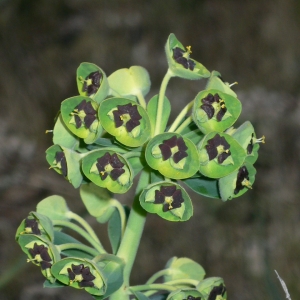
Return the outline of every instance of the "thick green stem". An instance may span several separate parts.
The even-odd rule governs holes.
[[[140,105],[145,109],[146,109],[146,102],[144,97],[142,93],[140,92],[142,91],[136,91],[136,95],[138,99]]]
[[[167,86],[169,81],[173,76],[173,73],[172,73],[169,68],[167,72],[165,75],[161,84],[159,95],[157,111],[156,118],[156,122],[155,127],[154,136],[159,134],[160,133],[161,123],[163,116],[163,106],[166,89]]]
[[[87,240],[98,252],[99,253],[106,253],[106,252],[101,243],[96,242],[87,232],[77,225],[72,223],[72,222],[60,220],[54,220],[53,223],[54,226],[61,226],[69,228],[75,231]]]
[[[151,284],[155,282],[156,280],[162,276],[167,275],[170,273],[169,269],[163,269],[165,270],[161,270],[154,274],[147,280],[146,284]]]
[[[149,184],[149,175],[147,171],[143,171],[140,177],[138,185],[136,190],[136,194],[130,214],[122,241],[119,249],[116,255],[121,258],[125,261],[124,276],[124,282],[120,289],[110,296],[110,300],[124,300],[129,299],[129,290],[128,292],[130,274],[132,269],[133,264],[135,260],[138,248],[144,227],[145,222],[147,213],[141,206],[139,202],[139,195],[143,188]]]
[[[175,132],[177,133],[181,133],[192,121],[192,116],[188,116],[190,117],[186,117],[188,118],[183,122],[182,123],[176,130]]]

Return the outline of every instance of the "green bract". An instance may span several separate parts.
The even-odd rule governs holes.
[[[139,198],[140,203],[145,210],[151,213],[155,213],[164,219],[171,221],[187,221],[193,214],[193,209],[192,204],[190,198],[187,193],[180,185],[170,182],[162,181],[148,186],[142,193]]]
[[[203,279],[205,275],[205,271],[201,265],[190,259],[185,257],[181,258],[173,257],[168,261],[166,265],[166,270],[167,268],[169,272],[164,276],[164,280],[165,282],[179,279],[191,279],[200,281],[203,280]]]
[[[146,111],[139,105],[135,102],[124,98],[109,98],[101,103],[99,111],[99,116],[102,125],[105,130],[112,135],[115,136],[118,141],[123,144],[130,147],[138,147],[142,145],[150,138],[151,134],[151,127],[149,118]]]
[[[70,149],[65,148],[58,145],[53,145],[46,150],[46,158],[51,168],[53,168],[57,173],[62,174],[76,189],[80,186],[83,181],[83,178],[80,166],[81,160],[84,155]]]
[[[221,197],[224,201],[233,199],[240,196],[245,193],[249,189],[251,189],[255,179],[256,170],[249,162],[245,162],[241,167],[230,174],[226,176],[219,179],[219,188]]]
[[[216,89],[211,89],[202,91],[196,96],[193,109],[193,119],[202,132],[207,133],[214,131],[222,132],[234,124],[241,112],[242,107],[240,102],[237,98],[232,96],[233,95],[226,94]]]
[[[175,133],[164,133],[156,136],[149,141],[146,148],[145,154],[146,160],[150,167],[159,171],[163,175],[169,178],[176,179],[181,179],[190,177],[194,175],[199,169],[199,157],[197,149],[194,143],[193,143],[188,139],[183,137],[179,134]]]
[[[253,125],[248,121],[247,121],[237,128],[238,129],[230,128],[228,130],[228,134],[232,135],[240,144],[245,150],[247,154],[245,161],[250,162],[248,163],[254,164],[256,161],[258,157],[259,143],[265,143],[265,139],[264,135],[262,138],[257,139]]]
[[[35,235],[29,234],[27,235],[23,235],[19,237],[18,242],[23,251],[28,257],[28,262],[30,261],[34,264],[41,267],[41,271],[44,276],[52,283],[56,280],[55,279],[50,269],[54,263],[60,259],[60,256],[54,245],[49,241]]]
[[[190,289],[185,288],[187,289],[181,289],[173,292],[169,294],[166,300],[202,300],[202,294],[198,291],[196,289],[188,288]]]
[[[72,287],[78,289],[84,289],[92,295],[100,296],[105,294],[107,288],[107,284],[106,280],[103,275],[102,271],[97,264],[90,260],[86,259],[72,258],[71,257],[62,259],[52,266],[51,270],[54,277],[58,280],[64,284]]]
[[[231,173],[239,168],[242,164],[246,156],[246,152],[245,151],[236,140],[229,135],[224,133],[212,132],[207,134],[199,144],[198,146],[200,157],[200,173],[207,177],[214,178],[220,178],[225,176]]]
[[[187,79],[193,79],[191,80],[197,79],[206,78],[210,76],[210,72],[201,64],[193,59],[190,58],[191,46],[184,47],[177,39],[175,35],[172,32],[169,37],[165,46],[165,50],[169,68],[173,76],[176,76]]]
[[[111,150],[97,150],[92,152],[83,158],[82,163],[82,169],[86,177],[98,186],[106,188],[112,192],[117,193],[124,193],[130,188],[132,184],[133,172],[129,164],[125,158],[121,155]]]
[[[221,300],[226,300],[227,298],[227,294],[225,285],[223,279],[219,277],[211,277],[205,279],[198,284],[196,288],[203,296],[203,299],[206,300],[214,299]]]
[[[107,78],[103,70],[94,64],[85,62],[81,63],[77,70],[77,75],[76,77],[79,94],[85,97],[89,97],[93,99],[99,103],[108,95],[109,87]]]
[[[111,74],[108,78],[110,89],[110,94],[114,96],[122,96],[135,95],[138,99],[141,95],[143,96],[147,95],[150,89],[151,83],[148,71],[144,68],[140,66],[132,66],[128,69],[126,68],[120,69]]]
[[[205,89],[208,90],[213,89],[218,90],[225,93],[230,95],[236,98],[237,96],[235,92],[231,89],[231,85],[229,85],[229,83],[223,81],[223,80],[220,73],[216,71],[212,71],[209,79],[208,80],[207,84]]]
[[[102,131],[102,128],[98,118],[98,110],[99,104],[90,98],[82,96],[76,96],[67,99],[62,102],[61,107],[61,112],[62,118],[64,123],[67,127],[72,133],[80,138],[84,139],[84,143],[90,144],[94,142],[100,135]]]

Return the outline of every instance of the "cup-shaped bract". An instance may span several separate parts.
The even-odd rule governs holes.
[[[62,175],[76,188],[80,186],[83,181],[83,177],[80,166],[82,157],[85,154],[81,154],[73,150],[63,147],[59,145],[53,145],[46,150],[46,159],[49,164],[51,169],[53,169],[58,173]]]
[[[80,96],[76,96],[64,100],[61,104],[61,112],[62,118],[64,123],[71,132],[78,137],[84,139],[85,144],[91,144],[99,137],[102,132],[102,127],[99,121],[97,112],[98,110],[99,104],[95,101],[88,97]]]
[[[220,178],[225,176],[233,172],[239,168],[245,160],[246,154],[245,150],[242,147],[234,138],[227,134],[218,132],[210,132],[204,137],[198,145],[200,160],[200,173],[207,177],[212,178]]]
[[[168,260],[165,268],[169,271],[165,276],[164,274],[164,282],[175,280],[186,279],[198,280],[199,281],[203,280],[203,279],[205,275],[205,271],[201,265],[194,261],[188,258],[184,257],[178,258],[179,257],[174,257]]]
[[[76,77],[79,94],[85,97],[89,97],[93,99],[98,103],[99,103],[108,95],[109,87],[108,81],[106,75],[103,70],[93,63],[83,62],[78,66]]]
[[[54,245],[50,241],[43,238],[39,236],[31,234],[26,235],[21,235],[18,240],[18,242],[22,250],[28,257],[28,262],[30,261],[34,264],[40,267],[42,273],[46,278],[48,280],[52,283],[55,281],[55,277],[51,274],[51,268],[54,263],[60,260],[60,255],[58,251]]]
[[[175,291],[170,293],[166,299],[167,300],[202,300],[203,298],[202,294],[197,290],[195,289],[189,288],[185,288],[183,289],[179,289]]]
[[[219,190],[222,200],[224,201],[233,199],[242,195],[249,189],[251,189],[253,184],[255,180],[256,171],[252,164],[248,163],[249,162],[245,162],[242,166],[230,174],[224,177],[220,178],[218,182],[219,186]]]
[[[99,117],[102,125],[105,130],[112,135],[121,143],[127,146],[132,147],[138,147],[142,145],[150,138],[151,134],[151,126],[149,118],[144,108],[135,102],[125,98],[116,98],[108,98],[102,102],[99,109]]]
[[[133,182],[133,172],[130,165],[126,159],[122,155],[111,150],[96,150],[91,152],[83,158],[82,163],[82,169],[87,178],[91,181],[98,186],[106,188],[110,191],[114,193],[126,193],[131,186]]]
[[[129,68],[125,68],[117,70],[108,77],[108,81],[110,89],[110,94],[114,96],[128,96],[133,95],[139,97],[140,95],[144,96],[148,93],[150,89],[151,83],[148,71],[144,68],[140,66],[132,66]]]
[[[205,89],[208,90],[213,89],[218,90],[225,93],[230,95],[234,97],[237,97],[236,93],[231,89],[231,86],[229,83],[223,81],[223,80],[220,73],[217,71],[212,71],[210,77],[207,82],[206,87]],[[232,84],[233,85],[238,83],[236,83]]]
[[[168,38],[167,42],[165,46],[165,50],[170,72],[171,72],[173,76],[177,76],[182,78],[194,80],[196,79],[207,78],[210,76],[210,72],[200,63],[190,57],[191,52],[191,46],[187,46],[186,48],[181,44],[173,33],[171,33]]]
[[[239,144],[246,150],[247,156],[245,160],[246,161],[252,164],[254,164],[256,161],[258,157],[258,151],[260,147],[260,143],[265,143],[265,139],[264,135],[262,138],[257,138],[256,135],[253,125],[248,121],[246,121],[236,129],[232,128],[228,128],[228,134],[229,134],[236,139]]]
[[[212,299],[225,300],[227,299],[227,294],[226,287],[222,278],[218,277],[211,277],[205,279],[198,284],[196,288],[202,295],[204,297],[200,299],[203,300],[208,300]]]
[[[174,179],[181,179],[188,178],[194,175],[199,169],[199,157],[197,149],[194,143],[179,134],[175,133],[163,133],[158,135],[151,139],[147,145],[145,152],[146,160],[150,167],[158,171],[166,177]]]
[[[147,212],[151,213],[155,213],[164,219],[171,221],[187,221],[193,214],[193,208],[191,200],[189,196],[185,190],[179,185],[175,183],[166,181],[162,181],[150,185],[145,189],[144,189],[139,198],[141,205]]]
[[[99,296],[104,295],[106,291],[107,287],[107,283],[102,271],[97,264],[92,261],[87,259],[82,259],[73,257],[69,257],[61,260],[52,266],[51,270],[56,279],[64,284],[77,289],[83,289],[92,295]]]
[[[235,97],[231,95],[227,94],[215,89],[211,89],[202,91],[196,96],[193,109],[193,119],[196,124],[202,132],[207,133],[214,131],[222,132],[234,124],[238,118],[241,112],[242,108],[241,102]]]
[[[22,221],[17,230],[16,234],[16,238],[17,242],[19,238],[22,235],[31,234],[42,237],[46,240],[53,241],[54,239],[54,231],[52,221],[45,215],[40,213],[34,212],[30,212],[27,218]]]

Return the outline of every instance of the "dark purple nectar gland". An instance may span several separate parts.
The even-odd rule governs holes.
[[[189,59],[190,54],[192,53],[191,48],[191,46],[187,46],[187,51],[185,51],[182,49],[178,47],[175,47],[173,50],[173,57],[176,62],[180,64],[186,69],[193,71],[196,64],[193,60]]]
[[[217,300],[217,296],[221,296],[223,297],[226,291],[226,287],[222,284],[218,285],[220,286],[214,286],[209,295],[208,300]]]
[[[205,147],[207,151],[209,158],[210,161],[216,158],[217,156],[218,163],[221,164],[231,155],[230,149],[230,145],[226,140],[223,136],[222,138],[219,134],[216,134],[215,137],[207,141],[207,145]]]
[[[167,211],[181,207],[181,205],[184,201],[183,197],[182,196],[182,192],[180,189],[176,189],[176,186],[162,186],[161,185],[160,190],[155,190],[155,199],[154,203],[157,204],[163,204],[163,212],[167,212]]]
[[[85,79],[83,85],[83,91],[88,93],[86,94],[89,96],[90,96],[96,93],[100,86],[100,82],[102,78],[103,74],[98,71],[97,71],[90,73]]]
[[[67,177],[67,164],[65,155],[63,151],[57,151],[55,155],[55,162],[56,162],[54,167],[56,167],[60,169],[61,170],[64,177]]]
[[[137,107],[137,105],[133,105],[129,103],[125,105],[117,105],[117,110],[113,111],[115,125],[117,129],[118,128],[122,126],[126,127],[127,132],[131,132],[134,128],[140,125],[140,121],[142,117],[139,113]]]
[[[88,102],[84,99],[80,104],[76,106],[71,115],[74,116],[75,124],[77,129],[81,127],[83,125],[87,128],[89,129],[93,122],[97,119],[96,114],[97,116],[97,112],[92,106],[91,102]]]
[[[119,159],[116,153],[112,155],[109,154],[111,153],[106,152],[105,155],[100,158],[97,159],[97,162],[96,166],[99,172],[101,179],[104,180],[106,179],[109,174],[111,178],[114,182],[115,181],[126,171],[123,169],[124,165]]]
[[[25,233],[30,234],[41,235],[41,233],[38,227],[38,223],[36,219],[30,219],[26,218],[25,221]]]
[[[251,154],[253,150],[254,144],[259,143],[265,143],[265,136],[262,136],[262,137],[258,139],[254,137],[254,133],[252,133],[251,139],[248,145],[246,151],[247,149],[247,154],[249,155]]]
[[[90,268],[88,267],[84,267],[84,265],[82,264],[76,265],[72,264],[70,268],[67,269],[70,281],[70,284],[73,284],[74,282],[78,282],[78,283],[81,288],[90,287],[94,287],[94,283],[92,282],[96,277],[90,272]]]
[[[235,195],[239,193],[242,189],[246,187],[252,189],[251,182],[250,184],[249,177],[249,173],[246,167],[244,166],[242,166],[239,170],[237,176],[236,185],[236,189],[235,187],[234,193]]]
[[[174,135],[174,136],[167,140],[164,140],[162,144],[159,145],[161,152],[163,160],[164,161],[172,157],[174,162],[177,164],[180,161],[184,158],[188,156],[187,152],[186,151],[188,148],[184,142],[183,138],[182,137],[178,137]]]
[[[210,92],[205,98],[201,99],[202,104],[203,103],[200,107],[202,109],[206,112],[208,119],[211,119],[214,115],[217,110],[216,118],[218,122],[219,121],[220,122],[227,111],[224,100],[220,98],[219,94],[212,95]]]
[[[40,265],[42,270],[44,270],[52,267],[52,260],[48,252],[48,248],[43,245],[39,245],[36,243],[35,243],[33,248],[28,250],[32,258],[32,260],[28,259],[27,262],[32,261]]]

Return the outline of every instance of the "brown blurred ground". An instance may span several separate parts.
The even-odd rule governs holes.
[[[192,45],[193,57],[203,63],[208,69],[220,71],[227,82],[240,82],[235,88],[243,105],[243,112],[239,122],[250,120],[255,125],[258,136],[265,134],[267,143],[261,148],[259,160],[256,164],[258,172],[254,189],[241,198],[225,203],[193,195],[195,215],[190,221],[183,224],[172,224],[149,215],[132,281],[140,284],[154,272],[162,268],[171,256],[187,256],[201,263],[209,276],[220,276],[225,279],[231,300],[284,299],[284,295],[274,272],[275,268],[285,281],[293,299],[300,295],[300,215],[299,192],[300,108],[299,104],[300,52],[299,42],[300,30],[300,1],[288,0],[240,1],[206,0],[99,1],[67,0],[0,0],[0,192],[1,196],[0,209],[0,275],[8,275],[13,265],[26,259],[14,241],[15,229],[30,210],[34,210],[38,201],[54,193],[65,196],[71,209],[79,212],[83,210],[76,191],[54,172],[49,170],[44,158],[44,150],[51,145],[51,134],[45,135],[45,130],[53,128],[53,120],[61,101],[77,93],[75,78],[76,67],[83,61],[93,62],[103,68],[108,75],[117,69],[139,64],[148,69],[152,82],[151,95],[157,93],[160,82],[166,70],[164,44],[170,32],[174,32],[184,45]],[[85,294],[69,289],[57,290],[41,289],[43,280],[35,267],[28,265],[0,290],[0,299],[89,299]],[[173,116],[203,88],[203,83],[173,79],[166,94],[174,105]]]

